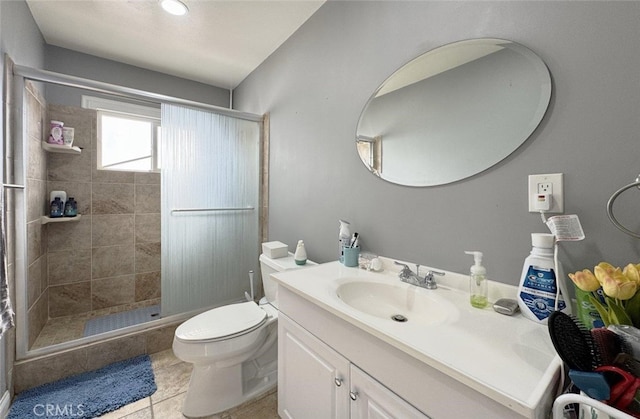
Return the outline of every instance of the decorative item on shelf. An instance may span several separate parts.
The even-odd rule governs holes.
[[[70,197],[68,201],[65,203],[64,210],[64,216],[67,217],[73,217],[77,216],[77,203],[73,197]]]
[[[68,147],[72,147],[73,142],[74,138],[74,128],[70,127],[63,127],[63,144]]]
[[[605,262],[600,262],[591,272],[588,268],[568,275],[579,290],[589,293],[588,298],[590,303],[595,307],[605,326],[614,324],[629,325],[640,327],[640,270],[640,264],[629,264],[622,269]]]
[[[52,120],[50,122],[50,134],[48,138],[48,143],[53,144],[60,145],[64,144],[63,132],[63,128],[64,124],[62,121]]]

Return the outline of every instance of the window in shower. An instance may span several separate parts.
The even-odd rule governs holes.
[[[149,172],[159,171],[161,166],[159,146],[161,133],[160,118],[160,109],[141,105],[95,97],[83,96],[83,107],[97,109],[97,130],[98,134],[97,151],[97,168],[101,170],[111,170]]]

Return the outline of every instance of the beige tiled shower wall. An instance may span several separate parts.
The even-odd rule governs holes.
[[[113,307],[160,302],[160,174],[97,170],[96,111],[72,107],[48,105],[48,118],[62,121],[76,130],[74,144],[84,148],[81,155],[49,154],[48,191],[64,190],[78,201],[78,212],[84,216],[79,222],[49,224],[47,249],[49,270],[49,317],[57,317]]]
[[[82,148],[82,154],[45,153],[46,186],[34,185],[28,201],[30,219],[48,213],[49,193],[54,190],[62,190],[78,202],[78,213],[82,216],[79,221],[53,223],[40,227],[34,222],[33,233],[29,230],[30,252],[39,246],[46,255],[37,268],[31,259],[34,277],[39,271],[48,273],[41,282],[47,285],[43,290],[48,296],[48,317],[53,318],[112,308],[116,311],[120,309],[160,303],[160,174],[97,170],[96,111],[50,104],[47,109],[45,121],[58,120],[75,129],[73,145]],[[38,143],[32,154],[37,154],[42,150]],[[38,325],[30,324],[30,329],[38,330]]]
[[[26,119],[25,123],[27,135],[28,148],[26,181],[27,199],[27,259],[28,263],[27,278],[27,298],[29,333],[29,347],[33,343],[48,320],[49,302],[46,249],[47,233],[47,227],[41,224],[40,217],[45,214],[45,204],[44,199],[47,189],[47,156],[41,145],[43,134],[44,119],[46,115],[46,105],[42,96],[34,85],[27,81],[24,105],[26,109]]]

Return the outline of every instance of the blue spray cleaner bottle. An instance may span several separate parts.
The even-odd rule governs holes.
[[[530,254],[525,260],[517,297],[518,304],[523,315],[533,321],[546,324],[548,318],[553,311],[559,310],[570,314],[571,310],[564,297],[568,295],[563,278],[562,270],[554,255],[557,250],[555,236],[551,234],[533,233],[531,237],[533,247]]]

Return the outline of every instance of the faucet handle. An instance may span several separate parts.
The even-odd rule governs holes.
[[[425,276],[426,277],[433,277],[433,275],[444,276],[445,274],[444,272],[432,270],[428,270]]]
[[[437,275],[441,276],[445,275],[445,273],[440,271],[430,270],[428,270],[424,278],[424,287],[432,290],[437,288],[437,284],[434,278],[433,279],[433,275]]]
[[[401,272],[399,273],[399,277],[402,279],[406,279],[410,277],[412,273],[412,272],[408,265],[401,263],[397,261],[394,261],[395,264],[403,267]]]

